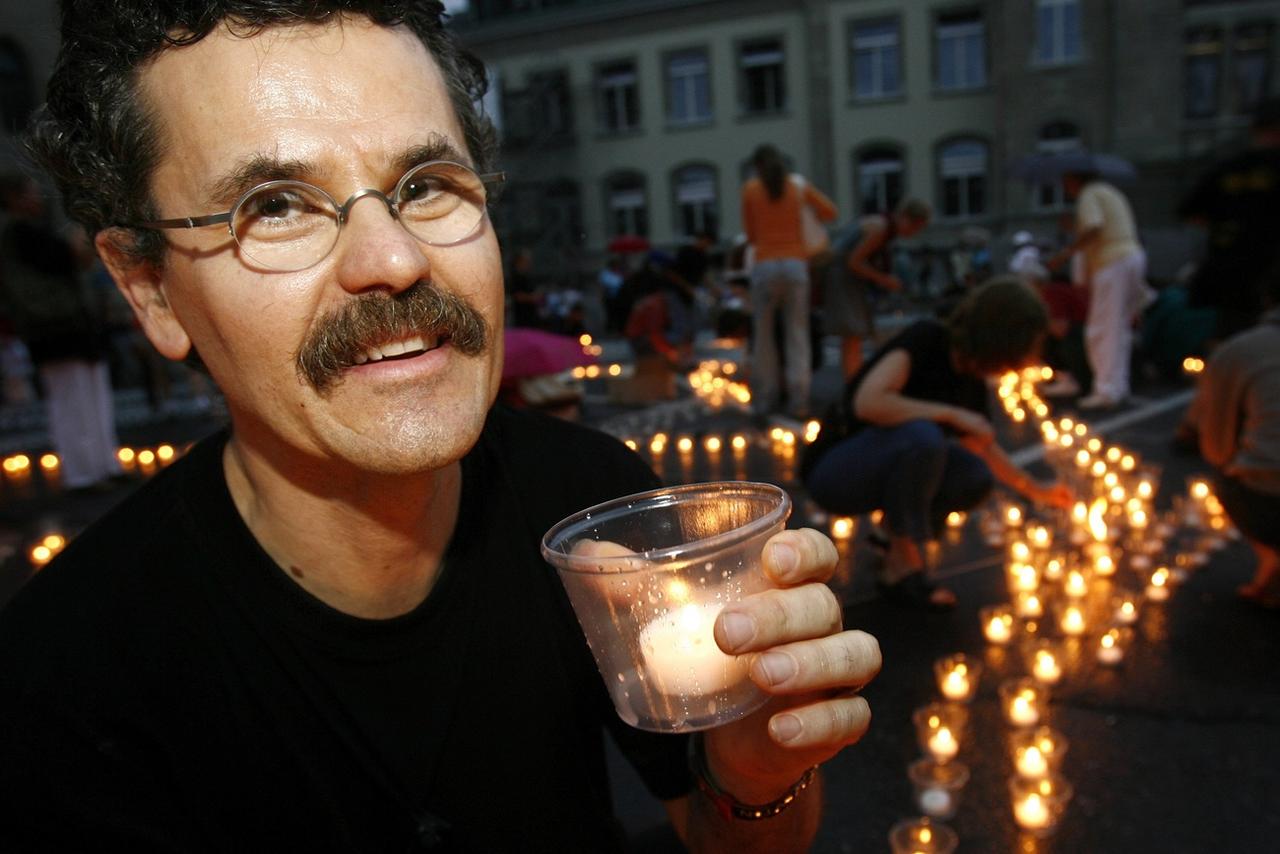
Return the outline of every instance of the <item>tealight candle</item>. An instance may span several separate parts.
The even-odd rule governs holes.
[[[1056,774],[1038,779],[1031,779],[1015,776],[1009,780],[1014,818],[1019,828],[1037,837],[1049,835],[1054,829],[1072,794],[1070,784]]]
[[[922,813],[933,818],[948,819],[955,815],[960,792],[971,774],[966,766],[959,762],[939,763],[927,758],[914,761],[908,768],[908,776],[914,785],[917,805]]]
[[[1094,574],[1100,577],[1109,577],[1114,575],[1116,571],[1115,561],[1109,553],[1097,555],[1094,560]]]
[[[1020,527],[1023,520],[1023,514],[1021,508],[1016,505],[1008,505],[1005,511],[1004,518],[1008,527]]]
[[[1015,608],[1018,616],[1024,619],[1038,619],[1044,615],[1044,607],[1039,595],[1033,591],[1021,591],[1016,594],[1015,603]]]
[[[1139,605],[1137,597],[1132,594],[1122,594],[1115,597],[1113,611],[1113,620],[1123,625],[1131,625],[1136,622],[1139,616]]]
[[[1059,626],[1063,633],[1069,636],[1078,636],[1084,633],[1087,627],[1087,622],[1082,608],[1076,605],[1068,605],[1063,609],[1059,623]]]
[[[832,533],[834,538],[838,540],[848,539],[852,535],[854,526],[854,520],[849,517],[835,517],[832,521]]]
[[[959,748],[958,743],[949,727],[942,726],[928,738],[927,746],[930,753],[937,761],[944,762],[955,757]]]
[[[1169,570],[1165,567],[1159,567],[1152,574],[1145,592],[1146,598],[1155,601],[1166,601],[1170,595],[1169,583],[1170,579]]]
[[[1002,706],[1006,719],[1010,724],[1020,727],[1033,726],[1039,723],[1043,715],[1042,706],[1047,700],[1047,689],[1030,679],[1008,680],[1000,686]]]
[[[1029,547],[1025,542],[1019,541],[1015,541],[1009,546],[1010,558],[1017,563],[1025,563],[1031,559],[1031,551]]]
[[[1106,665],[1115,665],[1120,663],[1124,656],[1124,649],[1122,643],[1122,635],[1120,630],[1114,628],[1104,633],[1100,638],[1096,653],[1096,657],[1099,662]]]
[[[1056,772],[1064,757],[1067,749],[1067,740],[1059,733],[1048,727],[1039,727],[1034,730],[1030,729],[1018,730],[1011,735],[1010,743],[1015,771],[1022,777],[1036,780],[1048,777]]]
[[[958,844],[958,835],[949,827],[926,817],[900,822],[891,828],[889,836],[892,854],[953,854]]]
[[[713,625],[724,605],[688,603],[651,622],[640,631],[639,644],[649,677],[663,694],[681,696],[713,694],[746,678],[749,657],[728,655],[721,651],[713,636]]]
[[[1018,563],[1013,565],[1010,569],[1011,584],[1014,592],[1023,591],[1029,592],[1037,590],[1039,583],[1038,573],[1034,565]]]
[[[963,527],[967,518],[965,512],[953,511],[946,516],[946,523],[949,528],[956,529]]]
[[[970,702],[976,694],[982,668],[981,663],[962,654],[957,654],[939,659],[934,663],[934,672],[940,693],[948,700]]]
[[[964,707],[932,703],[916,710],[913,714],[913,719],[916,729],[918,742],[924,752],[938,762],[944,763],[956,757],[959,751],[965,712]]]
[[[1062,667],[1053,649],[1042,647],[1034,650],[1032,657],[1031,673],[1034,678],[1043,684],[1049,685],[1056,684],[1062,678]]]
[[[996,607],[989,607],[981,609],[980,616],[985,638],[992,644],[1003,645],[1009,643],[1013,636],[1014,618],[1012,612],[1006,608]]]
[[[1088,594],[1088,584],[1083,573],[1077,570],[1073,570],[1067,573],[1063,586],[1066,595],[1073,598],[1081,598]]]

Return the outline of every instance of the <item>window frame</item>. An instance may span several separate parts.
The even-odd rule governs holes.
[[[1040,67],[1054,67],[1079,63],[1083,60],[1085,54],[1083,9],[1081,0],[1035,0],[1032,22],[1033,31],[1031,40],[1033,64]],[[1041,11],[1046,8],[1058,11],[1052,31],[1052,37],[1054,44],[1050,46],[1050,50],[1047,54],[1041,42],[1040,19]],[[1068,7],[1073,7],[1077,25],[1077,53],[1068,55],[1066,42],[1067,34],[1066,16]]]
[[[698,45],[664,51],[662,58],[664,103],[664,116],[667,127],[680,128],[701,126],[712,124],[715,120],[714,89],[712,76],[713,70],[710,47],[706,45]],[[672,63],[682,57],[688,57],[699,53],[705,64],[704,74],[706,92],[707,114],[703,116],[694,116],[690,118],[682,118],[674,116],[674,82],[672,74]]]
[[[975,133],[961,133],[948,136],[935,144],[934,157],[935,178],[937,187],[935,205],[940,220],[959,222],[986,219],[992,215],[992,196],[993,182],[992,155],[993,147],[990,139]],[[957,177],[962,179],[963,211],[948,214],[946,203],[946,183],[948,179],[944,166],[943,158],[948,148],[965,144],[975,144],[982,147],[983,167],[982,173],[963,173]],[[975,174],[980,174],[982,181],[983,209],[978,211],[973,211],[967,181],[973,178]]]
[[[701,231],[708,231],[718,234],[723,221],[722,216],[722,195],[720,191],[719,170],[713,162],[699,160],[680,163],[670,171],[671,198],[673,211],[673,232],[684,238],[691,238]],[[690,230],[685,228],[684,206],[680,199],[681,175],[694,170],[706,170],[709,174],[713,194],[710,203],[710,223],[704,222]]]
[[[908,182],[908,165],[907,146],[903,143],[893,140],[882,139],[869,141],[852,150],[853,196],[857,217],[875,214],[890,215],[898,204],[909,195]],[[882,188],[885,206],[872,210],[867,209],[866,198],[862,188],[863,180],[866,175],[864,161],[870,156],[881,152],[892,155],[898,166],[896,173],[899,177],[899,192],[896,199],[889,198],[888,188],[878,181],[878,186]]]
[[[936,9],[932,17],[932,85],[934,92],[944,94],[965,93],[983,90],[989,87],[991,79],[990,56],[990,34],[987,20],[981,7],[960,7]],[[942,31],[945,26],[956,27],[970,26],[975,22],[979,29],[981,60],[981,79],[977,81],[962,80],[954,85],[944,85],[943,70]],[[945,19],[971,15],[977,21],[960,24],[950,23]],[[962,62],[957,66],[962,78],[967,77],[967,63]],[[966,44],[968,37],[962,36],[957,40],[962,46]]]
[[[651,227],[650,198],[647,175],[637,170],[617,170],[606,175],[602,181],[604,200],[604,216],[606,238],[612,238],[626,236],[635,236],[648,238]],[[629,206],[624,209],[641,211],[639,226],[636,230],[624,230],[616,227],[615,212],[624,208],[614,205],[614,194],[632,190],[639,190],[641,201],[639,206]],[[635,186],[625,185],[630,179],[634,179]]]
[[[774,35],[760,35],[739,39],[735,45],[734,56],[736,73],[738,84],[738,109],[740,118],[772,117],[784,114],[788,108],[789,102],[787,80],[787,47],[785,35],[781,33]],[[771,42],[775,42],[780,56],[776,66],[779,70],[778,77],[778,104],[758,110],[749,108],[748,94],[750,89],[748,78],[748,67],[744,61],[748,48],[765,44]]]
[[[847,22],[845,44],[848,68],[847,81],[849,88],[849,101],[856,103],[873,103],[903,98],[906,93],[906,70],[904,62],[904,51],[901,14],[852,19]],[[859,93],[857,67],[859,51],[856,42],[859,28],[865,28],[890,25],[894,28],[896,61],[897,88],[893,90],[882,89],[868,94]]]
[[[643,107],[640,88],[641,76],[641,64],[636,56],[625,56],[596,62],[593,71],[593,95],[597,117],[597,128],[599,133],[606,136],[622,136],[641,132],[643,128]],[[635,109],[635,124],[622,127],[611,127],[608,122],[609,110],[607,92],[616,89],[626,91],[622,86],[605,86],[605,74],[612,69],[618,69],[629,64],[633,77],[630,87],[634,93]]]

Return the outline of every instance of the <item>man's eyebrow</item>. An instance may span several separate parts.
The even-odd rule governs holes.
[[[406,172],[413,167],[426,162],[438,160],[446,160],[470,166],[470,159],[457,148],[453,143],[443,136],[433,135],[427,143],[409,147],[393,158],[392,165],[400,173]]]
[[[314,164],[299,160],[281,160],[271,155],[255,154],[235,166],[228,172],[212,181],[206,195],[210,204],[229,205],[250,188],[269,181],[278,180],[301,180],[312,182],[323,176],[324,171]]]

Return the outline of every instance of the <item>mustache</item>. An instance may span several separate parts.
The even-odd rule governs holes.
[[[489,347],[490,333],[488,324],[482,314],[464,298],[441,290],[427,281],[420,281],[405,290],[393,295],[364,294],[352,300],[317,322],[307,336],[296,357],[296,366],[300,377],[319,393],[327,391],[338,381],[345,370],[357,364],[356,356],[372,346],[417,334],[448,339],[452,347],[467,356],[481,355]]]

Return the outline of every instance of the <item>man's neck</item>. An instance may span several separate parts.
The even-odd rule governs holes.
[[[257,541],[293,581],[320,600],[342,612],[368,619],[386,619],[410,612],[426,598],[436,580],[444,554],[456,524],[461,490],[461,464],[456,462],[438,470],[417,475],[373,475],[366,472],[292,471],[287,477],[279,466],[232,436],[224,453],[223,466],[234,505]]]

